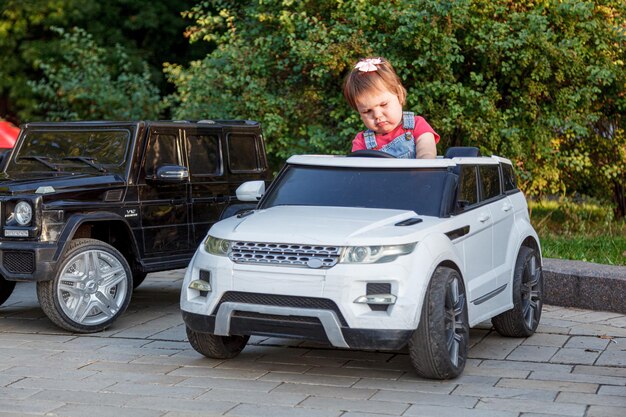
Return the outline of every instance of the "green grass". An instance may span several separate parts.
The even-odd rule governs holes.
[[[540,237],[544,257],[575,260],[614,265],[626,265],[626,220],[614,221],[611,207],[594,202],[576,203],[569,201],[530,201],[531,221]]]

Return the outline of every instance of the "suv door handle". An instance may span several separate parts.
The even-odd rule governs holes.
[[[513,207],[512,205],[508,203],[504,203],[502,207],[502,209],[505,213],[506,212],[510,211]]]
[[[478,220],[482,223],[483,223],[490,219],[490,215],[485,213],[481,213],[478,218]]]

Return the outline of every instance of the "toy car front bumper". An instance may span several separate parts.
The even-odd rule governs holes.
[[[22,242],[10,242],[4,241],[0,243],[0,273],[6,279],[12,281],[40,281],[52,279],[56,265],[55,254],[58,246],[44,243],[24,241]]]
[[[188,328],[196,332],[224,335],[234,334],[239,335],[256,335],[277,337],[298,338],[332,344],[336,347],[359,349],[388,350],[397,350],[405,346],[414,331],[408,330],[371,329],[357,329],[341,326],[331,312],[325,311],[315,311],[272,306],[252,305],[233,304],[223,303],[217,314],[209,316],[183,311],[183,319]],[[238,315],[241,310],[250,310],[257,314],[246,316],[233,315],[236,310]],[[302,321],[302,317],[318,318],[318,321]],[[257,311],[267,311],[273,314],[262,314]]]

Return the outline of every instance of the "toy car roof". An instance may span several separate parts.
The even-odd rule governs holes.
[[[492,165],[500,163],[512,164],[510,160],[494,155],[487,157],[459,157],[449,158],[439,157],[435,159],[407,159],[385,158],[357,157],[349,157],[337,155],[294,155],[287,160],[287,164],[334,167],[385,168],[444,168],[467,164],[484,165]]]
[[[170,125],[175,124],[184,126],[187,125],[193,125],[198,126],[202,125],[211,126],[260,126],[259,122],[248,120],[210,120],[145,120],[123,121],[94,120],[82,121],[74,121],[52,122],[47,121],[41,122],[30,122],[24,125],[26,128],[62,128],[81,127],[81,128],[109,126],[129,126],[141,124],[150,125]]]

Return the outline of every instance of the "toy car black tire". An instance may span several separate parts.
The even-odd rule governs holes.
[[[419,376],[432,379],[450,379],[459,376],[464,369],[467,357],[469,338],[469,329],[466,294],[462,278],[456,270],[445,267],[439,267],[435,271],[429,284],[425,298],[419,325],[409,341],[408,345],[411,363]]]
[[[133,275],[133,289],[135,289],[144,282],[144,281],[147,276],[147,272],[134,272]]]
[[[0,305],[2,305],[11,295],[14,290],[16,283],[15,281],[9,281],[4,278],[5,277],[0,276]]]
[[[492,323],[495,329],[500,335],[508,337],[527,337],[533,335],[540,321],[543,296],[543,275],[537,253],[534,249],[522,245],[518,254],[514,271],[512,292],[514,308],[492,318]]]
[[[186,326],[187,336],[190,344],[197,352],[209,358],[220,359],[229,359],[238,355],[245,347],[250,336],[220,336],[208,333],[195,332]]]
[[[37,282],[37,294],[44,313],[59,327],[73,332],[88,333],[102,331],[117,319],[127,308],[131,298],[133,286],[131,269],[123,255],[110,245],[96,239],[76,239],[70,243],[61,258],[55,277],[51,280]]]

